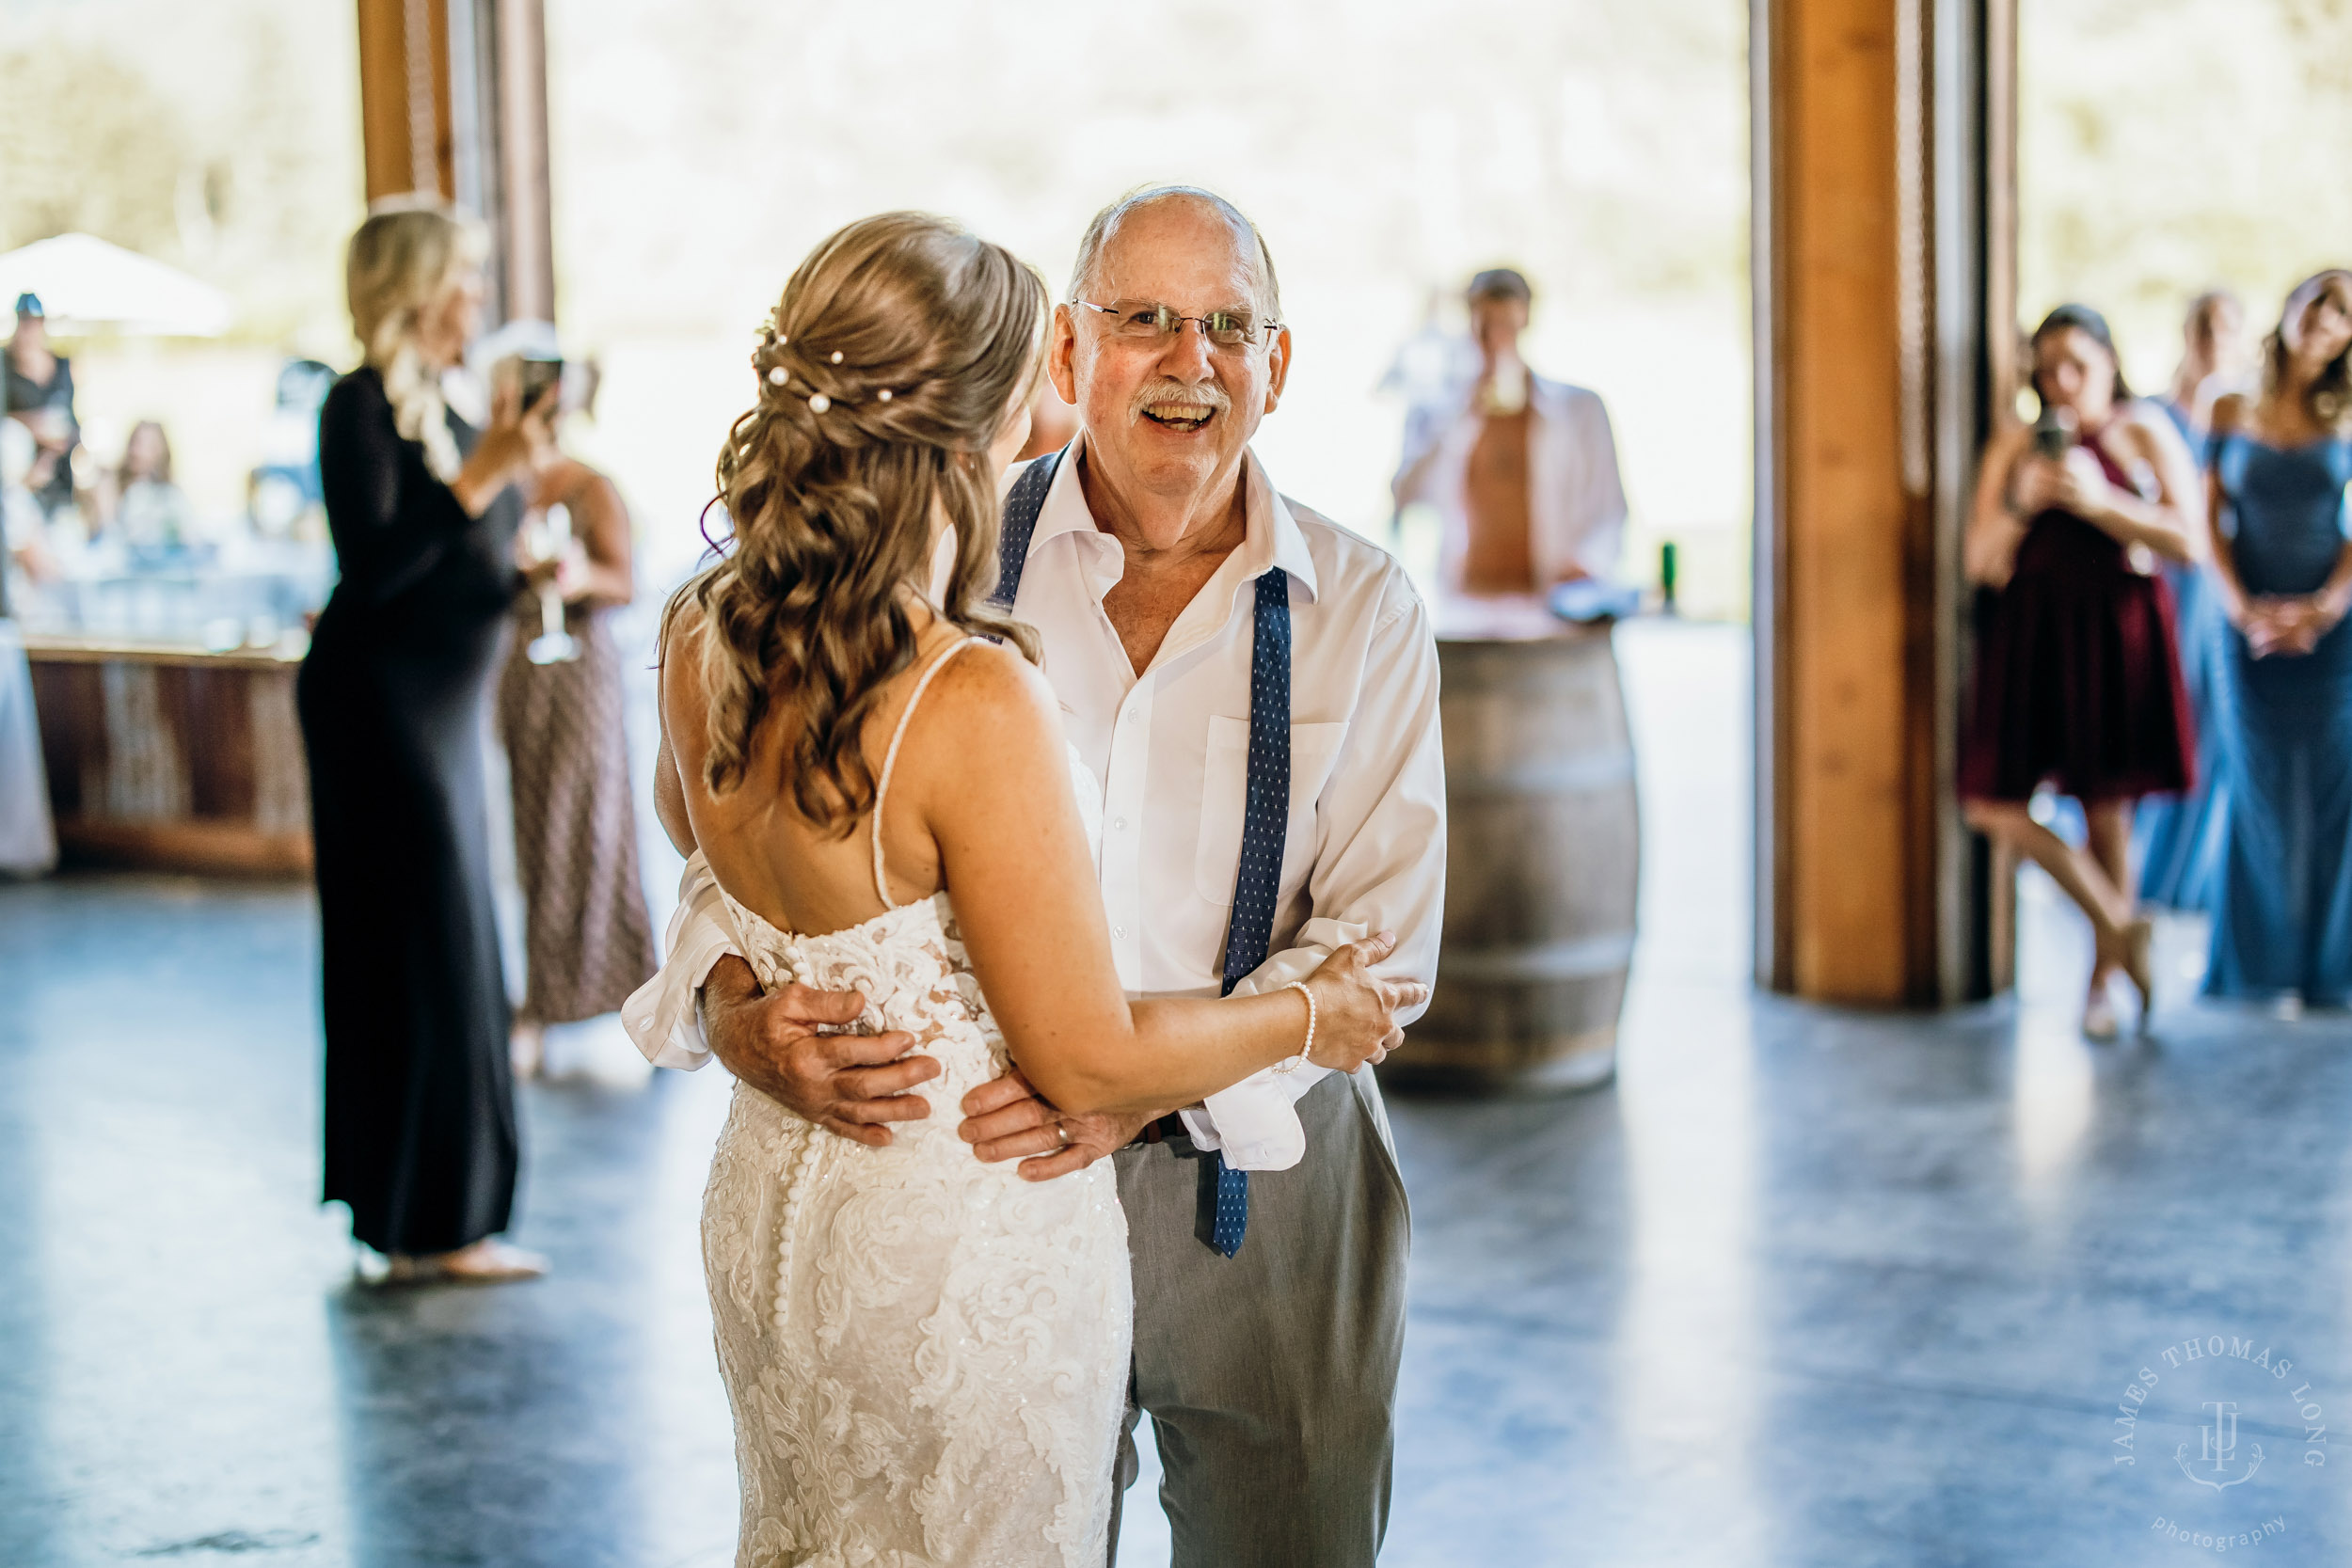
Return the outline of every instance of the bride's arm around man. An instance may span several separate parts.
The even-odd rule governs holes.
[[[1250,220],[1208,192],[1165,187],[1129,197],[1096,217],[1081,242],[1070,297],[1055,310],[1048,373],[1080,416],[1078,439],[1017,474],[1007,496],[999,596],[1038,633],[1063,730],[1100,789],[1103,838],[1098,870],[1120,981],[1132,996],[1247,994],[1299,981],[1344,944],[1390,929],[1399,941],[1382,974],[1433,980],[1443,892],[1444,820],[1436,652],[1425,608],[1389,555],[1280,495],[1248,443],[1285,388],[1293,352],[1271,257]],[[1133,1400],[1158,1426],[1179,1568],[1372,1564],[1385,1525],[1408,1218],[1373,1075],[1309,1068],[1263,1071],[1198,1103],[1066,1116],[1013,1072],[961,1098],[962,1134],[981,1160],[1023,1159],[1022,1175],[1046,1180],[1114,1156],[1132,1249],[1136,1315]],[[656,1061],[692,1067],[710,1054],[796,1115],[861,1143],[888,1144],[894,1125],[945,1113],[920,1092],[940,1069],[905,1037],[818,1033],[856,1018],[859,999],[788,987],[763,995],[742,960],[713,882],[691,863],[664,973],[631,1003],[631,1031]]]

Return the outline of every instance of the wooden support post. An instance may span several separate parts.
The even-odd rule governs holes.
[[[426,192],[482,216],[492,233],[490,320],[554,317],[554,289],[548,170],[544,0],[357,0],[368,199]]]
[[[440,0],[357,0],[366,196],[370,203],[388,197],[428,192],[448,199],[456,190],[450,78],[449,14]]]
[[[2011,0],[1754,0],[1757,392],[1757,969],[1760,982],[1807,997],[1859,1004],[1935,1004],[1979,990],[1985,901],[1950,797],[1965,637],[1957,550],[1975,459],[1990,412],[1989,342],[1987,305],[2010,262],[1973,242],[1987,231],[1988,13]]]
[[[495,0],[497,144],[502,201],[498,230],[506,316],[553,321],[555,310],[550,198],[544,0]]]

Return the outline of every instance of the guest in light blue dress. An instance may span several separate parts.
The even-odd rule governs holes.
[[[2195,781],[2181,796],[2152,796],[2143,800],[2134,822],[2139,898],[2145,903],[2185,911],[2204,911],[2210,905],[2212,879],[2217,871],[2226,819],[2226,792],[2221,785],[2220,723],[2217,696],[2227,622],[2202,562],[2189,562],[2162,567],[2175,598],[2179,658],[2198,733]],[[2243,362],[2244,309],[2233,293],[2216,288],[2192,299],[2184,323],[2184,353],[2168,392],[2153,400],[2177,428],[2202,468],[2212,404],[2230,385]]]
[[[2228,398],[2216,407],[2210,477],[2216,587],[2231,626],[2221,662],[2228,823],[2216,895],[2207,991],[2217,996],[2325,1006],[2352,1005],[2352,629],[2343,623],[2352,604],[2352,541],[2347,532],[2347,486],[2352,484],[2352,273],[2334,271],[2311,278],[2293,293],[2266,350],[2263,389],[2257,402]]]

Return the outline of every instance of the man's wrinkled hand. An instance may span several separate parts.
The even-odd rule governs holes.
[[[965,1116],[959,1135],[974,1146],[976,1156],[987,1164],[1026,1156],[1017,1169],[1022,1179],[1040,1182],[1078,1171],[1130,1143],[1143,1128],[1157,1117],[1152,1113],[1106,1113],[1067,1117],[1042,1098],[1016,1069],[970,1091],[961,1101]]]
[[[819,991],[796,984],[764,994],[747,962],[729,955],[713,967],[702,990],[705,1029],[713,1052],[734,1075],[804,1119],[852,1141],[877,1148],[893,1141],[887,1123],[928,1117],[929,1101],[908,1090],[941,1074],[940,1063],[929,1056],[907,1056],[914,1037],[900,1031],[875,1036],[818,1033],[820,1027],[850,1025],[865,1009],[859,993]]]

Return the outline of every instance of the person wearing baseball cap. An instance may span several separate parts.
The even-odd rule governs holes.
[[[5,414],[24,423],[36,438],[37,455],[25,482],[45,514],[53,514],[72,503],[74,491],[72,453],[78,442],[79,429],[73,414],[73,385],[70,361],[50,350],[46,309],[38,294],[25,291],[15,301],[16,326],[5,355]]]

